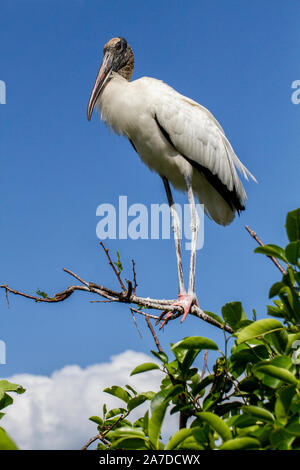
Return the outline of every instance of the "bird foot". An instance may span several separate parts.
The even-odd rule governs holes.
[[[184,293],[178,295],[178,300],[172,304],[170,305],[173,306],[177,306],[182,307],[184,311],[183,316],[181,320],[181,324],[184,321],[188,314],[193,304],[198,302],[195,294],[188,294]],[[163,318],[163,320],[159,328],[160,329],[168,322],[173,315],[175,311],[170,311],[164,310],[158,319],[156,323],[157,325]]]

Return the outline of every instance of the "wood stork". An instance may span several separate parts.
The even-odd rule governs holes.
[[[150,169],[156,171],[162,178],[170,208],[175,241],[178,271],[179,287],[178,301],[174,305],[183,307],[184,313],[181,322],[185,319],[193,303],[197,303],[194,286],[195,282],[196,248],[199,225],[199,220],[195,204],[194,193],[205,208],[205,213],[217,223],[224,226],[230,224],[237,213],[245,209],[246,194],[238,175],[236,169],[246,178],[256,179],[239,160],[219,123],[207,109],[191,99],[180,94],[163,82],[154,78],[144,77],[131,82],[134,65],[134,56],[131,48],[124,38],[118,37],[111,39],[104,47],[104,56],[88,103],[87,116],[89,121],[96,104],[104,122],[118,134],[126,136],[141,159]],[[191,253],[188,292],[184,286],[180,240],[181,229],[179,217],[174,204],[169,182],[177,189],[187,191],[191,214]],[[162,318],[166,315],[161,326],[172,316],[172,312],[163,312]]]

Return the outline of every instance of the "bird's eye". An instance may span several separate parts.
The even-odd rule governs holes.
[[[121,42],[119,42],[116,44],[116,48],[119,52],[121,50],[122,46]]]

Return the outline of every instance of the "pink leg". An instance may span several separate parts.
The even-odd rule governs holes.
[[[184,321],[188,314],[192,305],[196,299],[194,294],[180,293],[178,296],[178,300],[171,305],[174,306],[178,306],[183,308],[184,312],[183,316],[181,320],[181,324]],[[163,311],[157,322],[157,323],[163,319],[163,320],[163,321],[159,329],[161,329],[169,320],[173,315],[175,313],[172,311]],[[164,315],[166,315],[164,319]]]
[[[199,224],[190,178],[187,175],[186,182],[188,193],[188,197],[191,209],[191,220],[192,242],[192,247],[190,265],[189,288],[187,294],[184,285],[182,264],[181,247],[180,241],[181,237],[181,231],[180,222],[173,199],[169,183],[166,177],[162,177],[166,192],[172,218],[172,226],[174,233],[178,271],[179,287],[179,291],[178,300],[171,305],[182,307],[184,312],[181,320],[181,324],[185,320],[190,310],[193,303],[197,303],[198,304],[196,296],[194,292],[195,274],[196,258],[196,249]],[[160,329],[166,324],[175,312],[164,310],[160,316],[156,324],[163,320]]]

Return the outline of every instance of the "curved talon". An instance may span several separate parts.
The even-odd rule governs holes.
[[[190,310],[192,305],[196,300],[197,303],[197,300],[194,294],[189,294],[183,293],[185,294],[179,294],[178,296],[178,300],[171,305],[172,306],[177,306],[182,307],[184,311],[183,316],[181,320],[181,324],[184,321],[188,314]],[[166,324],[173,315],[175,313],[172,311],[170,311],[164,310],[157,321],[157,325],[162,319],[164,320],[159,328],[160,329]],[[166,315],[164,319],[164,315]]]

